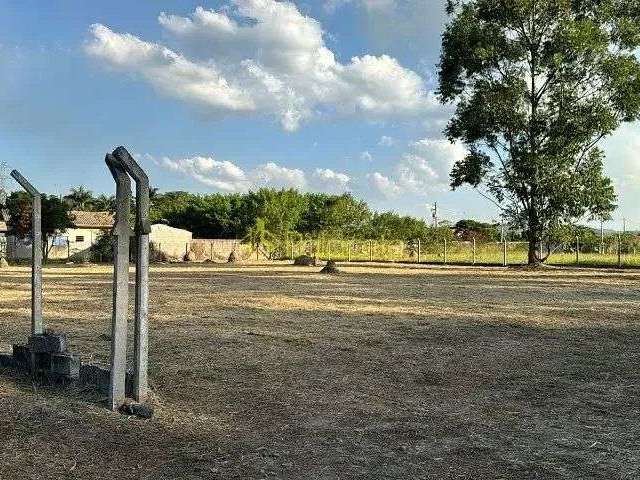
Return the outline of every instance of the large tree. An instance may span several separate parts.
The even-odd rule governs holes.
[[[70,208],[68,204],[54,195],[49,195],[41,194],[42,231],[43,254],[45,262],[48,259],[50,251],[53,245],[52,240],[55,234],[63,233],[69,228],[73,227],[73,219],[70,214]],[[11,194],[7,200],[7,207],[10,219],[8,223],[12,233],[20,238],[25,238],[31,234],[32,224],[32,200],[29,195],[24,192],[18,191]]]
[[[598,146],[600,141],[615,131],[620,124],[638,119],[640,112],[640,64],[634,52],[640,44],[640,0],[448,0],[447,10],[451,18],[443,34],[441,59],[439,67],[439,94],[443,102],[455,104],[455,113],[445,131],[450,140],[465,142],[470,153],[453,166],[450,184],[454,189],[466,184],[476,188],[500,207],[505,215],[521,225],[529,242],[529,263],[539,262],[538,247],[544,235],[552,228],[582,218],[605,218],[615,207],[616,198],[611,182],[603,173],[603,152]]]

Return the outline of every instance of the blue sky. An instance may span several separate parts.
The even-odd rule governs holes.
[[[201,192],[241,191],[262,186],[291,186],[314,191],[351,191],[379,210],[391,210],[427,217],[429,205],[437,201],[443,218],[497,218],[496,209],[471,190],[448,192],[448,171],[452,162],[465,153],[463,147],[447,143],[440,134],[450,112],[435,101],[433,81],[445,16],[443,2],[433,0],[305,0],[289,3],[272,0],[176,1],[149,0],[100,2],[70,1],[0,0],[0,160],[21,171],[43,191],[63,193],[71,186],[82,184],[97,192],[113,192],[113,185],[103,162],[104,154],[121,144],[133,152],[149,172],[153,184],[164,191],[177,189]],[[625,216],[632,228],[640,228],[637,206],[640,176],[638,125],[628,125],[606,142],[607,170],[616,182],[621,204],[612,228]]]

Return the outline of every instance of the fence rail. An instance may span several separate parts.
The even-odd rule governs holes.
[[[343,262],[360,262],[364,261],[381,262],[389,262],[475,265],[525,265],[528,259],[528,242],[494,242],[448,241],[424,243],[419,241],[380,241],[370,240],[358,241],[327,239],[316,240],[295,241],[289,243],[286,258],[294,258],[303,254],[313,256],[321,260],[333,260]],[[570,244],[560,244],[543,248],[543,255],[549,254],[546,263],[553,265],[640,267],[640,252],[635,246],[619,242],[606,248],[592,249]]]

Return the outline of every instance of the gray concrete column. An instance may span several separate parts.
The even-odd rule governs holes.
[[[127,325],[128,307],[129,261],[129,244],[131,232],[129,225],[131,190],[130,179],[118,161],[112,155],[107,154],[105,161],[116,183],[116,215],[113,233],[116,239],[114,246],[114,269],[113,292],[112,321],[111,365],[110,374],[109,405],[114,412],[124,403],[126,396]]]
[[[135,306],[134,355],[133,397],[137,402],[144,402],[148,394],[148,309],[149,287],[149,235],[151,231],[149,216],[149,181],[147,175],[124,147],[120,146],[113,152],[113,156],[118,160],[125,171],[129,174],[136,184],[136,224],[135,228],[136,242],[136,273]]]
[[[43,326],[42,305],[42,260],[43,256],[42,247],[42,225],[41,202],[41,194],[16,170],[12,170],[11,175],[23,188],[32,197],[32,231],[31,235],[32,245],[32,284],[31,307],[32,312],[31,319],[31,333],[34,335],[42,334],[44,330]]]

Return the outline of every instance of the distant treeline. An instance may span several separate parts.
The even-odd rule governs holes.
[[[257,191],[243,194],[213,194],[201,195],[184,192],[171,192],[153,195],[151,214],[153,222],[163,222],[175,227],[189,230],[198,238],[243,238],[258,229],[266,230],[265,235],[275,239],[332,237],[336,238],[381,239],[405,240],[438,236],[454,236],[446,223],[437,229],[431,228],[424,220],[391,212],[380,213],[372,211],[365,201],[356,199],[351,194],[333,195],[321,193],[302,193],[292,189],[286,190],[261,189]]]

